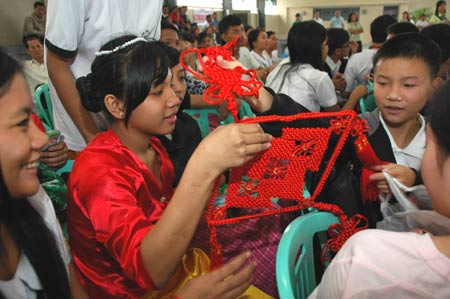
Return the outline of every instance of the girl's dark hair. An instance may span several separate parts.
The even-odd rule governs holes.
[[[446,83],[436,92],[431,101],[430,118],[429,124],[435,134],[441,153],[443,153],[445,158],[450,152],[450,123],[448,119],[450,111],[450,82],[446,80]]]
[[[317,69],[322,70],[323,64],[322,49],[322,45],[326,37],[326,29],[320,24],[314,21],[304,21],[293,25],[289,31],[288,36],[288,42],[287,42],[290,58],[290,64],[291,66],[308,63]]]
[[[350,12],[350,13],[347,20],[348,23],[351,23],[352,21],[351,19],[353,15],[356,15],[356,22],[358,22],[358,17],[356,13],[354,12]]]
[[[162,46],[168,58],[169,67],[172,68],[179,64],[180,64],[180,52],[176,49],[165,44],[162,45],[164,46]]]
[[[386,41],[380,49],[375,53],[373,60],[373,67],[375,72],[378,61],[382,59],[397,58],[415,58],[424,61],[428,68],[432,79],[436,77],[440,68],[441,60],[441,52],[438,46],[428,37],[415,33],[403,33],[405,34],[400,34]]]
[[[106,55],[98,56],[94,59],[91,69],[91,73],[84,77],[77,79],[76,84],[83,106],[88,110],[92,112],[98,112],[102,110],[108,112],[104,103],[104,98],[107,94],[111,94],[124,101],[125,107],[125,123],[128,123],[129,118],[133,110],[144,101],[152,87],[161,84],[167,77],[169,65],[168,60],[163,50],[161,42],[154,42],[138,41],[137,43],[130,45]],[[108,42],[100,48],[101,51],[107,51],[123,45],[126,43],[138,37],[134,35],[124,35]]]
[[[203,42],[208,36],[208,33],[206,31],[202,31],[201,34],[200,32],[197,38],[199,44]]]
[[[279,72],[284,71],[283,78],[278,91],[280,90],[289,76],[290,72],[297,71],[301,64],[309,64],[316,69],[322,70],[324,61],[322,55],[322,49],[323,43],[327,36],[327,31],[322,25],[312,20],[310,21],[306,21],[294,24],[288,32],[288,40],[287,45],[290,57],[290,62],[282,65],[281,66]],[[314,89],[310,83],[306,80],[304,81]]]
[[[268,39],[269,38],[274,34],[277,34],[273,31],[268,31],[266,32],[267,34]]]
[[[263,30],[259,28],[257,28],[250,31],[250,33],[248,35],[248,43],[251,51],[252,49],[253,51],[253,42],[257,41],[259,34],[264,31]]]
[[[45,298],[52,299],[67,299],[71,297],[70,286],[66,269],[53,235],[38,212],[32,207],[26,199],[12,199],[7,188],[3,178],[4,173],[0,173],[0,226],[4,226],[7,230],[16,246],[26,255],[33,267],[43,287],[45,294]],[[20,64],[12,58],[0,50],[0,94],[0,98],[8,89],[14,75],[21,72]],[[4,245],[0,237],[0,265],[3,265],[6,261]]]
[[[441,4],[446,4],[446,2],[447,1],[441,0],[437,2],[435,8],[435,16],[438,16],[439,18],[439,6],[443,5]]]

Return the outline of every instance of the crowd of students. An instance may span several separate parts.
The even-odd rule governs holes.
[[[388,15],[378,16],[370,23],[371,47],[359,53],[357,46],[351,46],[353,33],[340,28],[326,29],[316,20],[293,23],[287,38],[288,57],[282,60],[277,56],[276,33],[259,27],[246,33],[240,17],[230,14],[219,21],[211,16],[209,31],[196,37],[182,29],[190,24],[185,9],[168,11],[161,1],[115,1],[49,1],[45,42],[55,127],[67,138],[44,152],[43,147],[50,143],[33,114],[32,90],[27,86],[22,65],[0,50],[0,193],[0,298],[239,298],[274,298],[277,291],[263,284],[255,284],[251,278],[256,266],[247,250],[210,273],[207,252],[191,246],[200,226],[215,181],[229,169],[242,165],[270,147],[275,125],[231,124],[219,126],[203,140],[196,122],[182,109],[207,107],[217,109],[220,117],[227,117],[226,107],[207,104],[201,99],[206,86],[180,67],[180,51],[210,44],[215,40],[225,43],[240,35],[233,62],[216,61],[223,68],[241,67],[255,69],[264,86],[259,90],[259,97],[243,97],[256,115],[288,115],[304,112],[336,111],[355,108],[359,98],[368,94],[368,81],[372,82],[377,109],[359,116],[369,124],[368,139],[378,157],[386,163],[374,167],[371,179],[388,205],[396,203],[383,172],[396,178],[407,187],[425,183],[434,210],[450,218],[450,190],[447,183],[450,178],[450,126],[446,116],[450,114],[448,73],[450,69],[450,24],[445,24],[445,1],[438,1],[435,12],[443,22],[421,29],[403,25]],[[425,231],[396,233],[370,229],[351,237],[331,263],[311,298],[378,298],[385,295],[402,298],[449,298],[450,235],[433,236]],[[61,166],[69,158],[76,159],[67,183],[67,218],[69,239],[67,244],[52,205],[37,176],[39,160],[54,168]],[[368,203],[356,192],[354,205],[345,211],[366,215],[371,229],[383,218],[379,202]],[[191,69],[200,72],[198,57],[186,54],[184,62]],[[359,177],[363,166],[348,152],[354,177]],[[38,46],[39,40],[27,39],[27,46]],[[349,20],[357,22],[357,15]]]

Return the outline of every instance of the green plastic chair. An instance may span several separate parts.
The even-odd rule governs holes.
[[[316,286],[316,278],[314,262],[313,242],[313,238],[316,233],[319,233],[319,241],[322,248],[326,240],[326,231],[331,224],[339,223],[338,218],[329,212],[320,212],[314,210],[301,216],[300,216],[288,225],[281,238],[278,248],[276,258],[276,275],[278,290],[280,298],[287,299],[300,299],[307,298],[312,292]]]
[[[197,109],[186,109],[182,111],[188,114],[196,120],[200,128],[201,132],[203,138],[207,136],[211,131],[211,124],[210,119],[217,119],[218,113],[216,109],[212,108],[201,108]],[[250,107],[246,102],[242,102],[241,106],[239,110],[239,117],[242,118],[245,116],[251,117],[255,115],[252,111]],[[233,123],[234,121],[233,117],[230,113],[225,120],[220,121],[219,125]]]
[[[60,168],[55,171],[56,173],[57,174],[61,176],[62,174],[66,173],[70,173],[72,169],[74,161],[75,160],[67,160],[67,162]]]
[[[52,109],[52,104],[49,91],[48,84],[43,84],[36,90],[35,94],[35,98],[38,109],[37,114],[40,119],[43,123],[46,131],[55,129],[54,128]]]
[[[371,112],[372,111],[376,109],[377,107],[375,99],[373,92],[374,84],[372,80],[369,80],[366,85],[366,87],[368,91],[368,95],[365,97],[361,97],[359,100],[359,105],[361,113]]]

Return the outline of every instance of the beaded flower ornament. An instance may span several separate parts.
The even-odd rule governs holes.
[[[301,210],[312,207],[317,209],[331,212],[337,216],[340,222],[329,227],[328,231],[330,237],[323,250],[322,257],[326,260],[330,252],[336,252],[352,234],[367,227],[367,220],[362,215],[357,214],[349,218],[338,205],[314,201],[321,192],[332,169],[348,138],[353,139],[359,157],[365,167],[362,179],[362,189],[363,197],[374,201],[378,195],[375,187],[369,184],[370,166],[382,164],[375,154],[367,139],[368,126],[366,121],[360,120],[353,110],[330,113],[303,113],[286,116],[273,115],[248,118],[241,121],[237,119],[237,106],[234,95],[258,95],[258,90],[262,85],[256,78],[256,72],[238,67],[234,69],[223,69],[216,64],[217,56],[221,55],[226,60],[233,61],[232,52],[237,43],[236,39],[224,46],[204,49],[192,49],[181,53],[180,62],[184,68],[198,78],[212,84],[206,92],[205,101],[212,102],[208,97],[215,98],[214,102],[228,101],[228,108],[235,118],[236,122],[247,123],[287,122],[302,120],[323,119],[329,123],[327,128],[284,128],[279,138],[272,138],[272,147],[241,166],[231,170],[225,204],[221,206],[214,206],[214,200],[219,194],[218,184],[216,184],[206,215],[206,219],[210,230],[211,266],[216,267],[223,263],[222,246],[218,240],[217,227],[237,223],[242,220]],[[324,170],[321,178],[312,195],[305,198],[303,191],[306,172],[318,172],[332,136],[338,140]],[[203,74],[192,71],[182,63],[183,56],[190,52],[196,52],[203,69]],[[227,212],[232,208],[241,208],[246,214],[230,218]],[[280,199],[289,205],[273,205],[274,200]],[[241,80],[243,74],[249,75],[251,80]],[[209,59],[202,59],[202,55]]]
[[[233,69],[224,69],[217,65],[216,60],[218,56],[222,57],[224,61],[234,61],[232,54],[236,46],[239,36],[237,36],[232,42],[228,43],[224,46],[220,46],[198,49],[189,49],[184,51],[180,57],[180,63],[183,68],[199,79],[209,84],[203,95],[203,99],[208,103],[217,105],[226,100],[228,109],[233,116],[235,121],[238,122],[238,107],[235,98],[235,94],[239,96],[254,96],[258,97],[258,90],[262,87],[262,83],[257,78],[257,74],[255,70],[246,70],[241,67],[237,67]],[[198,73],[187,67],[183,61],[183,57],[191,52],[195,52],[203,73]],[[243,75],[247,75],[247,79],[243,80]]]

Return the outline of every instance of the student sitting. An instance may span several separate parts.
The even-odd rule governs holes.
[[[77,80],[77,84],[83,104],[89,111],[104,111],[109,115],[110,127],[108,131],[97,135],[77,158],[69,180],[68,227],[72,252],[80,279],[91,298],[135,298],[169,295],[178,292],[183,283],[194,275],[204,273],[208,264],[206,255],[197,249],[188,251],[188,247],[208,200],[216,178],[229,168],[239,166],[270,146],[271,136],[263,132],[258,125],[234,124],[220,127],[203,140],[192,155],[184,171],[176,190],[172,188],[174,172],[167,153],[160,142],[154,135],[166,135],[174,131],[180,100],[172,89],[172,75],[164,49],[158,42],[150,42],[132,35],[126,35],[112,40],[102,47],[92,65],[92,73]],[[222,276],[216,283],[224,283],[220,289],[206,283],[219,274],[198,277],[204,282],[195,284],[203,292],[197,294],[196,298],[217,298],[229,292],[236,297],[250,285],[249,276],[255,266],[250,264],[240,270],[230,279],[235,279],[234,283],[226,284]],[[250,298],[269,298],[255,288],[251,288]]]
[[[325,298],[332,299],[337,298],[382,298],[387,296],[391,298],[450,298],[449,280],[450,258],[450,235],[434,236],[425,231],[401,233],[378,230],[365,230],[351,237],[340,250],[327,269],[320,283],[309,298]],[[448,82],[433,98],[430,122],[427,128],[427,143],[422,162],[422,174],[425,185],[429,192],[434,209],[439,213],[450,218],[450,123],[448,119],[450,112],[450,86]],[[417,66],[425,63],[422,59],[403,57],[404,61]],[[387,61],[400,58],[391,58]],[[431,78],[427,79],[429,85]],[[410,88],[414,89],[419,87],[415,86]]]
[[[265,84],[277,93],[284,93],[312,112],[317,112],[322,109],[329,112],[338,111],[340,108],[338,104],[333,83],[326,73],[322,71],[324,62],[328,53],[326,30],[323,26],[314,21],[307,21],[295,24],[289,29],[288,37],[288,46],[290,57],[283,60],[269,75]]]

